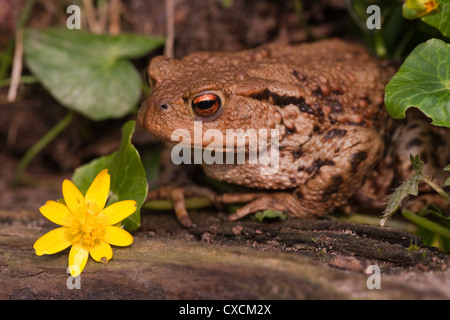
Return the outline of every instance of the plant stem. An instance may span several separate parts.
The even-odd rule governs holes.
[[[0,53],[0,79],[4,79],[9,71],[9,69],[13,60],[14,48],[14,41],[12,38],[7,45],[3,52]]]
[[[450,203],[450,195],[445,192],[442,188],[430,179],[424,176],[424,177],[423,181],[425,182],[437,192],[443,199],[449,203]]]
[[[35,0],[27,0],[27,1],[21,14],[19,19],[17,28],[22,28],[25,26],[25,22],[26,23],[34,5]]]
[[[174,210],[173,202],[170,200],[151,200],[144,203],[142,207],[143,208],[155,210]],[[208,199],[204,197],[194,197],[190,198],[185,198],[185,205],[186,209],[194,209],[205,208],[211,206],[212,202]]]
[[[381,58],[385,58],[387,54],[387,51],[385,43],[385,39],[384,39],[382,34],[378,32],[379,33],[375,33],[374,38],[374,47],[376,55]]]
[[[39,82],[38,79],[34,76],[30,75],[28,76],[21,76],[20,79],[19,83],[24,84],[31,84]],[[12,80],[11,78],[6,78],[8,79],[4,79],[0,80],[0,88],[7,86],[11,84]]]
[[[368,30],[367,29],[366,25],[361,20],[361,19],[355,9],[354,4],[352,0],[345,0],[345,4],[347,11],[354,22],[364,31]]]
[[[450,239],[450,230],[440,225],[418,215],[408,210],[404,209],[402,211],[402,215],[407,219],[418,225],[439,235],[448,239]]]
[[[74,114],[73,110],[69,110],[66,116],[61,120],[48,132],[28,150],[19,163],[14,173],[13,182],[16,183],[21,176],[23,172],[33,158],[45,147],[60,133],[66,128],[73,118]]]

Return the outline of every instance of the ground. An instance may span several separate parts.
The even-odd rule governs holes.
[[[143,210],[141,227],[133,233],[134,243],[128,248],[114,248],[114,258],[106,265],[90,260],[79,280],[79,289],[71,289],[76,283],[66,272],[68,260],[68,250],[50,256],[36,256],[32,245],[39,237],[56,226],[37,212],[44,199],[54,199],[60,197],[56,181],[63,178],[52,176],[47,182],[41,179],[42,185],[38,195],[35,188],[20,186],[1,195],[2,204],[8,201],[13,207],[0,210],[0,276],[2,284],[0,299],[446,299],[450,298],[449,257],[433,248],[421,246],[421,239],[412,234],[391,228],[357,224],[329,218],[318,220],[288,219],[284,221],[259,222],[249,219],[237,222],[226,222],[226,214],[205,210],[191,213],[197,226],[188,230],[182,228],[172,212],[151,212]],[[367,269],[371,264],[380,267],[380,289],[369,289],[367,283],[373,271]]]

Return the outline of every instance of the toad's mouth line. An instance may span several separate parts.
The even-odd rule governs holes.
[[[208,129],[203,131],[202,121],[194,121],[194,128],[191,132],[186,129],[177,129],[172,132],[170,141],[175,144],[171,153],[171,159],[174,164],[204,164],[208,165],[217,164],[237,164],[258,165],[262,168],[261,175],[268,175],[277,174],[279,165],[279,129],[267,129],[227,130],[225,135],[220,131],[216,129]]]
[[[193,130],[184,129],[175,129],[169,136],[164,134],[164,140],[183,147],[189,147],[198,149],[213,150],[217,152],[229,153],[254,152],[263,152],[273,145],[275,148],[279,149],[280,137],[280,129],[274,129],[227,129],[225,134],[221,131],[217,129],[209,129],[203,130],[202,121],[194,121]]]

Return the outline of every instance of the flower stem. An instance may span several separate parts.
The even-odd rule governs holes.
[[[16,183],[21,176],[23,172],[33,158],[45,147],[60,133],[66,128],[73,118],[74,114],[73,110],[69,110],[66,116],[61,120],[48,132],[28,150],[19,163],[14,173],[13,182]]]

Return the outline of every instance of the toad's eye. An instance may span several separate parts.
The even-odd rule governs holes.
[[[196,114],[201,117],[209,117],[217,113],[221,106],[221,100],[219,96],[215,94],[211,93],[204,93],[194,98],[191,103],[191,107]]]

